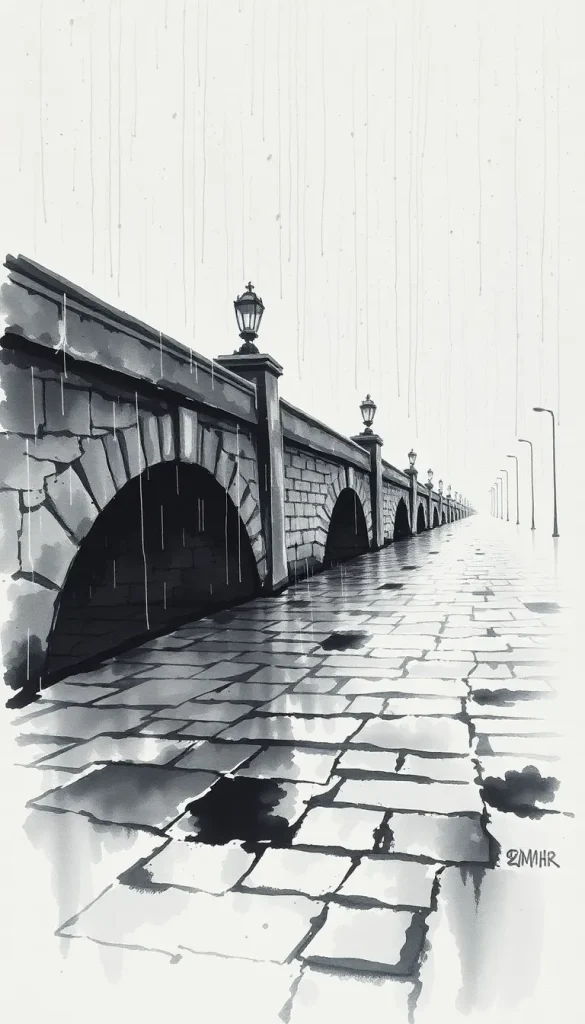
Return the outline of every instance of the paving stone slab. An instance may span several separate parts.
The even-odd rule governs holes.
[[[92,764],[102,762],[125,762],[137,764],[145,764],[166,765],[188,751],[192,745],[191,741],[168,740],[151,736],[130,736],[121,737],[99,736],[87,742],[77,745],[46,759],[45,764],[49,767],[80,769]]]
[[[424,908],[430,908],[432,891],[437,869],[436,865],[404,860],[394,857],[370,857],[364,856],[338,890],[339,895],[375,902],[390,906],[408,906]]]
[[[187,679],[195,676],[201,669],[201,665],[196,665],[181,663],[175,663],[173,656],[173,652],[167,652],[167,661],[160,663],[160,662],[141,669],[134,677],[138,681],[149,679],[167,680],[171,683],[180,679]]]
[[[335,803],[345,803],[368,807],[379,807],[389,810],[402,810],[425,811],[444,814],[474,812],[481,813],[483,809],[478,787],[472,783],[465,785],[452,783],[413,781],[405,779],[380,780],[374,779],[367,780],[351,779],[343,782],[334,798]]]
[[[463,680],[439,679],[432,678],[421,680],[403,677],[381,681],[358,678],[351,679],[341,685],[338,692],[342,695],[371,695],[380,694],[388,699],[393,700],[404,697],[420,697],[433,696],[445,698],[458,698],[468,695],[468,690]]]
[[[399,719],[375,720],[367,720],[358,732],[351,738],[350,743],[356,745],[377,747],[390,750],[404,750],[459,754],[467,753],[469,749],[469,735],[468,728],[463,722],[446,718],[405,717]]]
[[[476,752],[478,756],[485,754],[502,754],[513,755],[519,758],[557,758],[562,756],[564,743],[562,737],[528,736],[513,736],[489,734],[480,734],[476,740]]]
[[[386,701],[381,717],[400,717],[405,715],[424,716],[452,716],[460,714],[462,710],[461,699],[449,697],[430,697],[426,698],[407,697],[403,698],[390,698]]]
[[[88,704],[102,697],[106,697],[112,692],[110,686],[100,686],[93,684],[75,684],[63,682],[59,682],[43,690],[38,699],[40,703],[47,701],[81,705]]]
[[[148,707],[161,706],[175,707],[191,699],[204,694],[214,686],[213,682],[201,681],[197,679],[171,679],[151,678],[121,692],[100,700],[97,707],[114,706]]]
[[[299,715],[338,715],[348,708],[349,701],[346,697],[340,696],[313,694],[295,694],[284,694],[261,706],[260,711],[268,714]]]
[[[120,680],[130,679],[140,670],[141,666],[130,664],[121,659],[106,663],[93,670],[75,673],[63,679],[61,683],[68,684],[114,686],[119,685]]]
[[[200,796],[213,785],[218,777],[210,773],[189,771],[148,765],[130,765],[114,763],[90,772],[61,789],[40,799],[37,805],[58,810],[68,810],[87,815],[100,822],[111,822],[124,825],[162,830],[178,817],[188,802]]]
[[[213,665],[206,666],[197,676],[198,679],[215,680],[224,680],[229,683],[236,677],[240,676],[253,671],[253,665],[234,661],[220,661]]]
[[[410,911],[372,908],[366,909],[355,909],[332,904],[328,907],[326,920],[302,952],[302,959],[309,962],[342,968],[401,975],[408,975],[412,973],[421,950],[423,938],[422,928]]]
[[[329,780],[335,761],[339,754],[338,750],[290,747],[282,745],[269,747],[254,757],[250,764],[238,771],[238,775],[257,778],[280,779],[326,784]]]
[[[343,753],[336,767],[336,772],[343,774],[349,772],[353,774],[396,774],[399,755],[393,752],[381,751],[355,750],[350,749]]]
[[[256,745],[228,743],[219,744],[205,741],[198,744],[193,747],[183,756],[179,760],[177,766],[184,769],[198,769],[216,772],[231,772],[247,761],[262,748]]]
[[[463,863],[489,863],[488,839],[483,830],[478,816],[443,816],[439,815],[395,812],[388,823],[393,835],[391,851],[396,854],[423,857],[436,861]]]
[[[247,702],[262,702],[271,700],[277,697],[287,689],[287,685],[278,685],[262,683],[238,682],[208,693],[206,699],[210,701]]]
[[[352,699],[347,708],[347,713],[353,713],[361,715],[379,715],[383,711],[385,700],[381,697],[377,697],[359,696]]]
[[[192,717],[200,721],[215,721],[227,723],[232,722],[244,717],[254,709],[252,705],[248,704],[212,702],[207,702],[203,700],[189,701],[192,712]]]
[[[407,672],[408,676],[453,679],[459,679],[466,678],[474,669],[474,663],[470,661],[444,661],[441,659],[427,660],[423,661],[412,661],[407,666]]]
[[[144,865],[143,871],[149,876],[150,881],[158,885],[168,885],[220,895],[232,888],[246,873],[254,862],[254,854],[244,851],[241,843],[231,842],[220,846],[172,841]]]
[[[189,725],[186,720],[170,719],[164,719],[153,719],[144,723],[133,735],[152,736],[163,737],[177,732],[183,726]]]
[[[258,862],[242,884],[244,888],[263,889],[281,892],[298,892],[309,896],[318,897],[335,892],[351,868],[352,862],[350,858],[338,855],[291,849],[266,849]]]
[[[409,1010],[414,994],[414,984],[409,981],[381,976],[374,981],[371,976],[347,971],[326,971],[305,966],[299,983],[294,992],[290,1020],[290,1024],[325,1024],[329,1022],[348,1024],[353,1021],[378,1021],[382,1024],[402,1024],[409,1019]]]
[[[139,946],[148,949],[157,949],[176,955],[184,950],[230,957],[282,963],[292,954],[309,933],[313,921],[321,912],[322,904],[300,896],[267,896],[245,893],[228,893],[218,896],[201,892],[193,893],[174,888],[156,892],[141,891],[118,884],[107,891],[61,932],[68,936],[85,936],[99,942]]]
[[[524,719],[516,717],[501,717],[471,716],[476,734],[503,735],[530,736],[538,736],[556,733],[555,723],[537,719]]]
[[[193,721],[184,726],[180,724],[180,737],[193,738],[206,738],[215,737],[224,727],[224,723],[218,722],[205,722]]]
[[[280,716],[249,718],[227,729],[220,734],[224,740],[261,740],[266,741],[277,740],[293,742],[303,742],[319,744],[338,744],[346,741],[362,722],[361,719],[345,717],[339,719],[322,717],[306,718],[287,716]]]
[[[339,684],[339,680],[335,678],[319,678],[308,677],[295,684],[292,692],[297,693],[305,693],[309,694],[313,693],[324,694],[328,693],[332,690]]]
[[[466,756],[440,757],[427,757],[411,754],[407,754],[399,769],[400,776],[414,776],[428,779],[439,782],[473,783],[477,775],[477,766],[471,758]]]
[[[295,836],[293,845],[339,848],[350,851],[373,851],[375,840],[374,832],[379,828],[384,816],[382,812],[358,808],[330,807],[319,806],[309,810]]]
[[[64,706],[50,712],[19,721],[18,730],[21,735],[35,735],[50,738],[75,739],[88,739],[103,733],[125,733],[137,727],[145,717],[145,713],[126,708],[114,708],[104,709],[85,706]]]
[[[250,677],[250,682],[254,683],[281,684],[286,684],[298,682],[307,675],[307,669],[270,666],[261,668]]]

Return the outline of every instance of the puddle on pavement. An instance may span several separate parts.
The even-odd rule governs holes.
[[[334,632],[322,642],[321,648],[325,650],[336,650],[341,651],[357,649],[361,648],[372,636],[365,631],[348,631],[346,632]]]
[[[553,693],[543,692],[535,693],[532,691],[520,691],[505,689],[500,689],[496,691],[492,691],[488,689],[476,689],[473,693],[474,702],[483,706],[506,707],[514,706],[519,701],[528,701],[545,699],[549,699],[553,697]]]
[[[554,777],[542,777],[536,766],[526,766],[520,771],[506,771],[504,778],[490,777],[485,779],[480,794],[488,804],[503,812],[514,813],[517,817],[537,819],[546,814],[549,809],[536,806],[536,802],[543,803],[552,803],[560,784]]]
[[[387,583],[382,585],[377,589],[382,590],[393,590],[400,589],[404,586],[399,583]]]
[[[296,599],[288,601],[288,607],[300,608],[301,607],[309,607],[311,604],[311,602],[307,600]]]
[[[524,607],[529,611],[541,614],[550,614],[559,612],[560,609],[558,604],[553,602],[524,602]]]
[[[274,846],[282,847],[290,845],[293,828],[288,819],[277,812],[287,797],[287,789],[277,781],[241,777],[229,778],[224,776],[201,798],[188,805],[185,816],[180,821],[181,831],[185,833],[185,838],[212,845],[223,845],[234,840],[250,843],[269,843]]]
[[[493,591],[489,590],[477,590],[479,591],[475,591],[471,592],[472,596],[494,596],[494,595]]]
[[[406,565],[401,567],[402,571],[413,571],[417,570],[418,567],[413,565]]]

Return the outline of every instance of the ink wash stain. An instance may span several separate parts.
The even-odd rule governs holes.
[[[362,631],[350,631],[346,632],[334,632],[322,642],[321,648],[328,651],[332,650],[341,651],[358,649],[362,647],[371,639],[371,635]]]
[[[554,777],[542,777],[537,767],[527,766],[520,771],[507,771],[503,779],[492,777],[485,778],[481,791],[482,798],[491,806],[503,812],[515,814],[519,817],[537,819],[546,814],[549,809],[537,807],[537,802],[552,804],[560,784]]]
[[[223,845],[234,840],[252,844],[268,843],[276,847],[287,847],[291,844],[293,829],[287,818],[278,813],[278,807],[287,798],[287,788],[276,781],[240,777],[232,778],[224,776],[200,799],[188,805],[185,816],[181,821],[181,831],[186,832],[186,838],[212,845]]]

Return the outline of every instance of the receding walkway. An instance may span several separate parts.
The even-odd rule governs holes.
[[[514,562],[498,525],[471,519],[420,536],[295,585],[280,597],[257,601],[194,623],[50,688],[37,703],[16,714],[18,781],[31,801],[25,831],[38,859],[51,859],[59,940],[73,966],[101,950],[92,970],[122,971],[126,983],[152,984],[152,999],[169,1008],[179,993],[193,993],[202,1020],[289,1021],[293,1024],[356,1019],[433,1022],[439,985],[462,1013],[488,997],[481,964],[492,939],[494,915],[503,914],[510,956],[520,940],[524,910],[543,884],[557,885],[570,819],[558,760],[563,744],[555,694],[556,644],[564,618],[555,580]],[[511,999],[524,997],[533,977],[519,966]],[[546,851],[545,862],[534,863],[533,850]],[[445,978],[459,964],[450,990]]]

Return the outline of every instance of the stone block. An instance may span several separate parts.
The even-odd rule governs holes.
[[[163,950],[173,954],[190,952],[284,963],[307,936],[314,920],[322,910],[322,904],[303,897],[276,897],[245,893],[227,893],[220,897],[203,892],[189,893],[173,887],[163,892],[149,893],[119,885],[109,889],[60,933],[69,936],[83,936],[108,944],[134,945],[147,949]]]
[[[5,597],[9,614],[1,626],[2,653],[6,684],[14,688],[26,685],[27,681],[37,681],[43,668],[48,636],[54,616],[54,608],[57,592],[46,588],[37,581],[33,582],[25,579],[18,579],[9,583]]]
[[[383,751],[348,750],[342,756],[337,766],[337,772],[343,773],[374,775],[385,774],[396,774],[399,754]]]
[[[238,774],[248,777],[268,779],[289,779],[294,781],[311,782],[323,785],[328,784],[338,751],[294,747],[288,746],[270,746],[257,755],[246,767],[239,770]]]
[[[452,783],[413,781],[405,779],[371,780],[352,779],[343,782],[335,798],[335,802],[353,804],[358,806],[379,807],[392,811],[396,810],[423,811],[442,814],[482,812],[483,808],[478,787],[472,783],[465,785]]]
[[[407,976],[412,974],[421,951],[423,940],[422,920],[418,922],[410,911],[372,908],[360,909],[330,905],[325,923],[301,954],[305,961],[334,967]]]
[[[489,849],[488,838],[482,828],[479,816],[453,816],[396,812],[389,821],[393,837],[392,852],[409,856],[426,857],[436,861],[463,863],[471,862],[487,864],[489,860]]]
[[[3,396],[0,400],[0,432],[12,432],[33,437],[44,423],[43,383],[29,367],[17,365],[16,361],[19,357],[5,349],[0,356],[0,374]]]
[[[91,416],[91,422],[94,427],[113,429],[124,428],[136,424],[136,412],[135,405],[129,402],[121,402],[115,398],[107,398],[94,391],[91,396],[90,408]]]
[[[55,472],[55,464],[49,461],[40,461],[29,456],[35,443],[33,439],[28,441],[16,434],[0,434],[0,478],[3,488],[28,491],[43,487],[45,478]],[[27,458],[27,442],[29,454]]]
[[[164,829],[178,816],[185,805],[208,790],[216,780],[216,775],[200,772],[186,772],[171,768],[148,765],[127,765],[114,762],[77,779],[71,784],[40,799],[36,805],[88,814],[97,821]]]
[[[372,746],[390,750],[402,750],[462,754],[469,752],[469,734],[467,726],[461,721],[444,718],[406,717],[394,720],[367,720],[351,742],[363,746]]]
[[[300,893],[314,897],[318,897],[335,892],[350,869],[352,863],[349,857],[324,853],[291,849],[266,849],[262,855],[258,863],[242,884],[244,888],[265,890],[286,893]]]
[[[213,475],[215,471],[218,450],[220,445],[220,437],[216,430],[201,426],[201,431],[202,435],[201,454],[201,465],[209,472]]]
[[[144,870],[152,882],[158,885],[167,885],[201,891],[218,895],[225,893],[239,881],[254,861],[254,854],[245,852],[240,842],[230,842],[222,846],[214,846],[203,844],[172,841],[144,865]]]
[[[198,453],[198,440],[199,436],[198,431],[198,421],[197,414],[194,410],[183,407],[179,407],[179,456],[182,461],[189,463],[197,463],[199,458]]]
[[[391,906],[404,906],[429,908],[436,869],[433,865],[402,860],[390,857],[363,857],[358,865],[339,889],[339,894],[356,899],[363,899]]]
[[[172,416],[168,413],[158,417],[159,436],[162,461],[173,461],[176,457],[173,424]]]
[[[44,386],[45,420],[47,433],[63,432],[79,436],[87,436],[91,434],[90,410],[90,395],[88,391],[70,387],[64,382],[62,386],[60,381],[46,380]]]
[[[98,509],[76,472],[70,467],[63,472],[48,478],[46,485],[47,495],[59,517],[78,542],[86,536],[97,516]]]
[[[38,510],[26,512],[23,516],[20,556],[23,572],[36,573],[57,586],[61,586],[71,563],[77,551],[77,546],[70,538],[58,521],[46,507],[41,506]]]
[[[161,452],[157,420],[156,416],[152,413],[147,411],[140,411],[139,418],[141,432],[142,442],[147,464],[150,467],[160,463],[161,459]]]
[[[21,517],[18,493],[14,491],[0,491],[0,574],[12,575],[20,569],[19,556],[19,539],[18,534],[21,527]]]
[[[289,715],[293,714],[316,715],[337,715],[346,710],[349,702],[347,698],[325,694],[308,694],[292,693],[279,696],[261,707],[261,712],[271,714],[282,714]],[[284,672],[288,670],[266,670],[269,671],[278,671]]]
[[[234,771],[247,761],[262,748],[258,746],[245,744],[220,744],[209,742],[203,742],[196,745],[183,757],[178,761],[178,766],[185,769],[199,769],[221,773]],[[201,715],[197,714],[198,721],[201,720]]]
[[[97,506],[102,510],[116,494],[116,486],[110,470],[103,441],[99,438],[89,438],[82,441],[83,455],[80,461],[80,466],[88,482],[92,496]]]
[[[121,444],[121,448],[127,465],[128,478],[133,479],[142,473],[146,468],[146,461],[139,430],[137,425],[136,425],[117,432],[118,438]]]
[[[293,845],[322,847],[355,851],[372,851],[375,843],[375,832],[381,824],[384,816],[383,812],[356,808],[331,807],[317,806],[308,811],[293,841]]]
[[[334,972],[329,973],[306,966],[293,996],[290,1024],[324,1024],[331,1021],[347,1024],[352,1021],[379,1021],[385,1024],[401,1024],[409,1019],[411,1006],[415,997],[415,987],[413,982],[396,978],[380,977],[373,985],[371,975],[352,971]]]
[[[29,455],[31,459],[40,461],[44,460],[64,464],[71,463],[81,456],[82,452],[81,444],[78,438],[65,435],[44,435],[29,444]]]
[[[477,769],[470,757],[447,757],[440,758],[419,756],[412,754],[407,754],[400,768],[400,776],[412,776],[439,782],[474,783],[477,775]]]
[[[283,740],[291,742],[306,742],[318,745],[337,745],[346,741],[361,723],[361,719],[341,718],[296,718],[285,716],[250,718],[230,727],[221,733],[221,738],[227,740],[245,740],[260,741]]]
[[[114,434],[103,437],[103,442],[109,466],[115,485],[118,490],[128,481],[128,476],[118,437],[118,431]]]
[[[215,470],[215,478],[222,487],[227,490],[229,487],[235,472],[235,459],[222,450],[220,453]]]
[[[98,736],[46,759],[46,767],[78,770],[100,762],[121,762],[136,764],[142,763],[160,765],[165,765],[177,759],[179,755],[190,748],[191,742],[187,740],[180,741],[144,735],[119,737]]]

